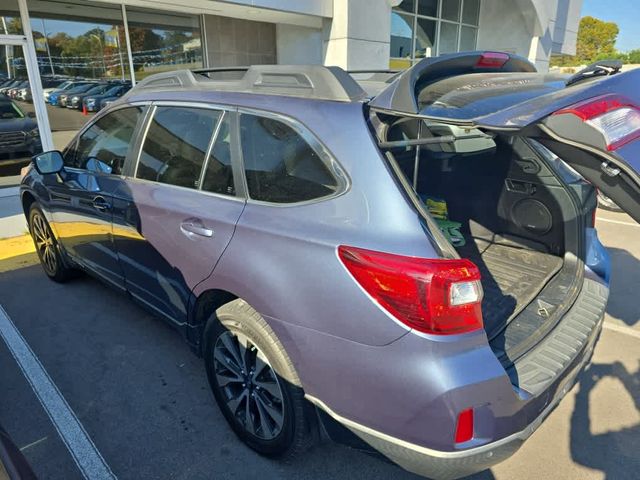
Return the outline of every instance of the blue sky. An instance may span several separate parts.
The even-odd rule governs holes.
[[[621,51],[627,51],[640,48],[640,0],[584,0],[582,12],[582,16],[592,16],[600,19],[617,23],[620,31],[616,45],[617,49]]]

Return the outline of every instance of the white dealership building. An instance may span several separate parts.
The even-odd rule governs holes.
[[[501,50],[527,57],[542,70],[547,69],[551,53],[574,54],[582,0],[170,0],[0,0],[0,75],[10,78],[28,78],[34,94],[34,103],[44,147],[51,147],[50,124],[44,103],[40,102],[43,79],[58,76],[129,80],[133,82],[155,72],[179,68],[201,68],[280,63],[337,65],[349,70],[405,68],[424,57],[466,50]]]

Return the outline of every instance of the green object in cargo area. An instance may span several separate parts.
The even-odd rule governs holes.
[[[433,218],[437,219],[448,220],[448,210],[447,205],[445,200],[440,198],[426,196],[423,199],[428,210]]]
[[[462,225],[461,223],[448,220],[444,220],[439,218],[434,218],[440,229],[445,236],[451,244],[455,247],[459,247],[464,246],[466,242],[464,237],[460,230]]]

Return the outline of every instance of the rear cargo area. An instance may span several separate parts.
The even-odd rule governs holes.
[[[550,167],[536,153],[525,139],[514,137],[477,138],[465,140],[463,136],[475,133],[456,128],[435,125],[428,134],[453,135],[463,140],[447,144],[438,144],[400,149],[392,151],[393,158],[403,175],[460,256],[471,260],[481,269],[484,294],[482,309],[485,328],[493,350],[506,367],[552,328],[557,320],[553,314],[565,301],[571,301],[571,285],[575,278],[575,262],[567,261],[567,217],[576,217],[575,208],[571,211],[568,193]],[[400,132],[390,127],[388,139],[416,138],[415,121],[401,122]],[[542,294],[546,287],[552,288],[556,295]]]
[[[563,263],[562,258],[546,253],[505,245],[493,243],[480,239],[473,239],[468,243],[458,249],[460,256],[472,260],[480,269],[483,281],[484,297],[482,304],[483,318],[486,330],[490,338],[499,334],[503,327],[515,315],[535,299],[539,292],[562,267]]]

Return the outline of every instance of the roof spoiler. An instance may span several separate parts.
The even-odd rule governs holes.
[[[475,73],[510,72],[537,72],[535,66],[523,57],[506,53],[476,51],[474,52],[465,52],[426,58],[416,64],[399,75],[392,84],[372,100],[369,105],[374,109],[400,113],[407,115],[419,115],[418,95],[421,89],[427,84],[446,77]]]

